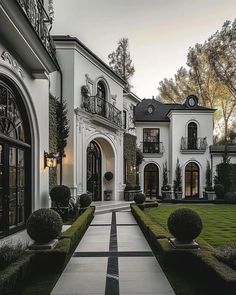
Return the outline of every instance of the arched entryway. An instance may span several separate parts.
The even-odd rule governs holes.
[[[117,196],[116,183],[117,174],[116,173],[116,169],[115,149],[112,142],[107,138],[98,135],[98,136],[92,138],[92,139],[87,146],[86,150],[87,158],[86,168],[87,172],[86,181],[86,189],[87,193],[91,194],[93,201],[111,200],[115,200]],[[112,172],[112,179],[107,180],[105,177],[106,172]]]
[[[198,198],[199,196],[199,167],[196,163],[192,162],[191,162],[187,164],[185,168],[185,197]]]
[[[92,200],[95,201],[100,201],[101,199],[101,151],[99,146],[95,141],[91,141],[87,148],[87,190],[92,196]]]
[[[149,163],[151,164],[147,164],[144,169],[144,192],[146,196],[147,197],[154,198],[158,197],[159,193],[159,169],[157,165],[153,163]]]
[[[0,237],[8,235],[19,230],[24,227],[26,220],[31,212],[31,203],[32,199],[31,192],[31,137],[29,121],[25,107],[22,98],[12,83],[5,78],[0,76]]]

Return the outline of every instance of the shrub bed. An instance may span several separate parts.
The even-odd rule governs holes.
[[[7,268],[0,272],[0,295],[12,294],[16,294],[14,290],[22,289],[23,284],[27,284],[31,277],[36,275],[40,276],[42,274],[49,273],[57,273],[59,277],[61,272],[70,258],[75,248],[78,244],[84,234],[86,230],[93,218],[95,207],[91,207],[86,209],[84,213],[78,217],[78,219],[72,224],[70,228],[60,235],[58,243],[54,249],[50,250],[46,250],[28,251],[24,254],[15,262],[8,266]]]
[[[224,294],[231,295],[235,294],[236,284],[236,271],[231,268],[222,262],[220,262],[215,256],[217,250],[210,245],[203,239],[197,239],[201,250],[194,250],[174,249],[171,245],[169,241],[170,234],[160,225],[155,222],[135,205],[131,205],[131,210],[138,223],[146,236],[151,243],[154,251],[162,260],[165,266],[178,272],[180,271],[187,272],[193,271],[194,273],[198,275],[198,280],[207,279],[210,290],[210,294]]]
[[[31,253],[27,253],[22,255],[14,262],[4,269],[5,270],[0,271],[0,294],[4,295],[7,294],[15,294],[13,291],[17,289],[19,284],[29,276],[31,272],[32,260],[34,255]]]

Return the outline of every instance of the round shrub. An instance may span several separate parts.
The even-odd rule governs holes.
[[[69,187],[68,187],[64,185],[60,185],[53,187],[50,192],[50,196],[53,202],[59,203],[63,206],[67,206],[69,205],[69,201],[71,197],[71,193]]]
[[[63,224],[62,219],[58,213],[51,209],[42,208],[32,213],[28,219],[26,225],[27,232],[32,239],[38,243],[46,243],[54,239],[61,233],[62,227]]]
[[[110,172],[106,172],[104,176],[107,181],[111,181],[113,178],[113,173],[109,171]]]
[[[217,199],[223,199],[224,195],[224,186],[221,184],[216,184],[214,187],[214,188],[216,195]]]
[[[171,213],[168,219],[168,228],[171,234],[179,241],[185,243],[191,242],[194,239],[201,233],[202,227],[202,222],[200,216],[194,211],[190,209],[184,208],[180,209],[178,209]]]
[[[134,196],[134,200],[136,204],[143,204],[144,203],[146,198],[144,194],[143,193],[139,193]]]
[[[79,198],[79,203],[81,208],[84,208],[89,207],[92,201],[91,195],[90,197],[88,194],[82,194]]]
[[[226,201],[234,203],[236,202],[236,196],[235,192],[227,192],[224,197]]]

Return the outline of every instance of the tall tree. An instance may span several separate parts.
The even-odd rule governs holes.
[[[56,105],[57,126],[57,149],[59,153],[60,169],[60,184],[62,184],[62,163],[64,155],[66,144],[67,146],[67,139],[69,135],[69,121],[67,117],[67,107],[66,103],[63,99],[59,100],[58,98]]]
[[[127,86],[126,88],[129,92],[131,88],[130,80],[134,74],[135,70],[133,63],[132,65],[132,60],[130,56],[129,47],[129,43],[128,38],[123,38],[118,41],[118,45],[117,50],[108,55],[109,65],[115,73],[116,73],[120,76],[127,82]]]
[[[236,18],[233,22],[227,21],[224,23],[220,31],[218,31],[210,37],[206,43],[208,47],[209,53],[209,61],[213,68],[217,76],[228,88],[232,96],[236,99]]]
[[[188,69],[181,67],[177,72],[173,79],[165,79],[159,83],[159,96],[162,101],[167,102],[182,103],[185,97],[190,94],[194,94],[198,96],[200,104],[204,106],[218,109],[214,116],[214,122],[217,130],[220,130],[221,135],[226,142],[229,135],[231,125],[236,113],[236,41],[236,20],[232,23],[228,22],[224,24],[221,31],[217,32],[203,44],[197,44],[189,49],[187,57],[187,63]]]

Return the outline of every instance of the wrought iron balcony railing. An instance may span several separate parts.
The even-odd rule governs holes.
[[[106,119],[120,127],[122,126],[122,120],[121,111],[115,107],[115,106],[103,99],[98,96],[91,96],[84,100],[83,105],[85,110],[90,113],[99,115],[100,116]]]
[[[50,33],[52,26],[52,18],[50,18],[45,9],[42,1],[40,0],[16,0],[22,9],[38,36],[41,40],[44,46],[47,50],[50,56],[55,60],[55,48]]]
[[[163,143],[161,142],[142,142],[142,149],[143,153],[154,154],[160,154],[164,152],[164,150]]]
[[[182,137],[181,140],[181,151],[199,151],[203,152],[206,151],[208,144],[207,146],[207,142],[206,137],[202,138],[194,138]]]

